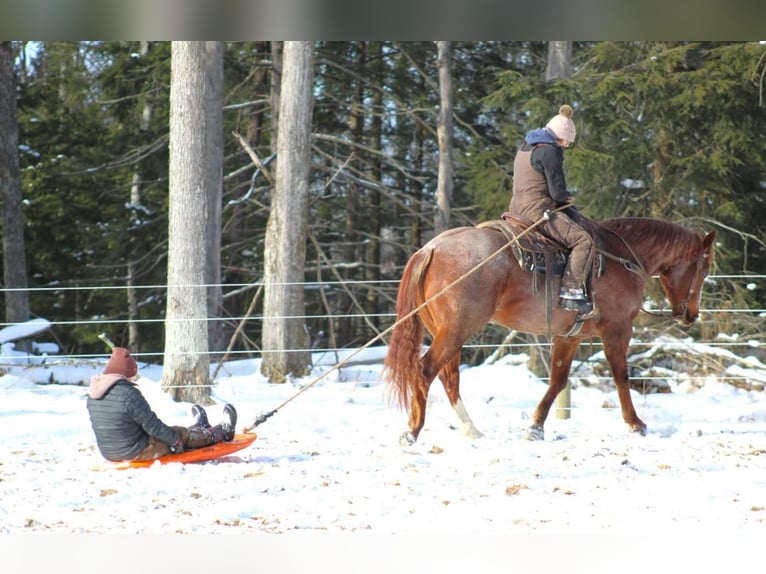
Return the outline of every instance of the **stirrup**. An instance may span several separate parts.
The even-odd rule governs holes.
[[[593,311],[593,305],[591,301],[583,298],[578,299],[561,297],[559,305],[561,309],[571,311],[576,311],[578,314],[583,315],[587,314]]]
[[[559,298],[567,300],[584,301],[588,300],[582,287],[578,288],[572,288],[560,287]]]

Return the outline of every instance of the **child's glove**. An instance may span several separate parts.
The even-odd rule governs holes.
[[[180,435],[179,435],[178,439],[171,445],[170,446],[170,452],[174,454],[182,453],[184,450],[183,444]]]

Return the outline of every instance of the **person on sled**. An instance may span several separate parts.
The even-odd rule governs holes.
[[[137,461],[152,460],[171,453],[177,453],[234,439],[237,416],[235,408],[228,403],[224,407],[225,421],[215,427],[209,424],[206,411],[198,404],[192,405],[192,413],[195,417],[195,423],[191,427],[169,426],[162,422],[151,408],[134,381],[137,371],[137,362],[128,349],[115,346],[103,373],[92,377],[88,391],[87,407],[99,450],[104,458],[111,461]]]
[[[567,188],[563,165],[563,153],[575,140],[576,128],[572,118],[573,108],[565,103],[543,128],[536,128],[526,134],[524,142],[515,156],[512,195],[509,206],[509,212],[533,221],[538,221],[548,213],[549,219],[538,228],[543,234],[567,247],[570,251],[561,283],[560,294],[560,307],[584,315],[593,311],[592,303],[585,289],[586,279],[591,260],[593,242],[589,234],[570,215],[577,214],[563,210],[552,213],[557,208],[572,203],[572,197]]]

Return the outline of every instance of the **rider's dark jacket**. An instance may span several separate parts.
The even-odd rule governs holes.
[[[538,128],[528,133],[514,160],[514,174],[512,195],[508,210],[533,222],[539,222],[546,212],[553,212],[556,208],[569,203],[570,195],[567,190],[563,167],[563,149],[557,143],[556,135],[546,128]],[[560,211],[549,216],[540,226],[541,232],[567,247],[570,251],[561,284],[565,289],[579,289],[585,282],[592,249],[592,241],[589,234],[564,211]]]
[[[99,450],[106,460],[130,460],[140,453],[147,445],[150,435],[170,445],[175,443],[179,438],[179,433],[174,429],[164,424],[153,411],[144,397],[134,383],[117,374],[103,374],[92,377],[88,393],[87,406]]]
[[[563,166],[564,161],[563,150],[557,143],[556,136],[549,130],[545,128],[539,128],[528,132],[514,162],[514,185],[513,194],[517,201],[524,203],[531,201],[536,203],[542,200],[552,199],[557,207],[568,201],[569,197]]]

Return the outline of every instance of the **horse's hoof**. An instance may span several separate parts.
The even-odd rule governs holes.
[[[416,438],[413,433],[408,431],[401,435],[399,440],[400,446],[411,446],[416,443]]]
[[[638,434],[642,436],[646,436],[647,432],[647,426],[644,424],[634,424],[629,427],[631,432]]]
[[[537,426],[533,426],[528,428],[527,435],[527,440],[541,441],[544,440],[544,431],[542,427]]]
[[[472,440],[476,440],[480,439],[484,437],[484,436],[485,435],[476,429],[474,428],[463,432],[464,436],[469,439]]]

